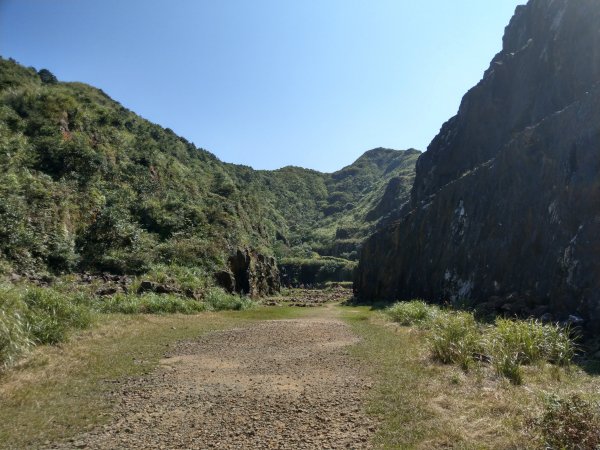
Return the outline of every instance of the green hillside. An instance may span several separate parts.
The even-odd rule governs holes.
[[[143,119],[111,99],[100,90],[81,83],[60,83],[49,71],[22,67],[12,60],[0,59],[0,186],[0,268],[2,272],[45,273],[65,273],[77,271],[100,271],[116,273],[144,273],[157,263],[199,267],[212,271],[225,267],[227,256],[237,248],[251,248],[263,254],[286,258],[316,258],[320,255],[356,260],[358,247],[380,219],[407,200],[419,151],[370,150],[350,166],[330,175],[291,166],[274,171],[256,171],[249,167],[227,164],[167,129]]]

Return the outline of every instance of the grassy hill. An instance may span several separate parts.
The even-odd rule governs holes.
[[[198,148],[172,131],[143,119],[111,99],[103,91],[84,84],[59,82],[49,71],[23,67],[12,60],[0,59],[0,198],[0,268],[1,272],[62,273],[87,270],[120,273],[145,273],[157,264],[203,267],[210,272],[226,266],[226,256],[237,248],[244,247],[281,258],[317,258],[321,255],[355,260],[359,246],[380,219],[406,200],[413,178],[418,151],[370,150],[351,165],[331,175],[292,166],[273,171],[257,171],[249,167],[223,163],[208,151]]]

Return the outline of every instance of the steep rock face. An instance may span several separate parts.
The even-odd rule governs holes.
[[[254,298],[277,293],[280,289],[279,272],[275,259],[247,249],[239,249],[228,258],[228,264],[231,272],[222,271],[215,274],[215,279],[222,287],[231,292],[235,292],[248,295]]]
[[[503,49],[493,60],[482,81],[464,97],[457,115],[445,124],[426,152],[419,159],[410,203],[405,206],[399,220],[379,230],[364,244],[356,280],[357,294],[364,298],[402,299],[421,297],[434,301],[470,299],[480,303],[486,302],[512,312],[541,314],[550,310],[558,320],[572,313],[584,316],[592,325],[600,320],[600,154],[600,10],[596,0],[534,0],[518,8],[505,33]]]

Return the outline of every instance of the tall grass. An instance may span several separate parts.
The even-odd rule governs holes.
[[[414,325],[419,325],[429,323],[433,318],[437,316],[440,310],[437,306],[429,305],[421,300],[414,300],[409,302],[398,302],[386,309],[384,312],[391,320],[405,326]]]
[[[419,327],[427,330],[427,337],[432,357],[436,360],[446,364],[457,364],[467,371],[478,360],[490,362],[497,375],[505,377],[513,384],[521,384],[523,380],[523,365],[544,362],[565,366],[570,363],[576,352],[576,346],[571,336],[570,330],[554,324],[544,324],[534,319],[526,320],[497,319],[493,327],[478,323],[472,313],[441,309],[435,306],[429,305],[420,300],[408,302],[399,302],[386,309],[385,314],[392,320],[402,325]]]
[[[149,314],[170,314],[175,313],[192,314],[208,310],[245,310],[253,307],[257,304],[247,297],[229,294],[219,288],[213,287],[206,288],[206,280],[201,272],[190,269],[167,266],[156,269],[151,278],[164,282],[176,280],[180,287],[194,290],[202,288],[204,297],[202,301],[176,295],[160,295],[155,293],[135,294],[119,294],[108,297],[97,297],[77,291],[73,292],[61,285],[56,289],[48,287],[0,285],[0,370],[12,365],[16,360],[34,345],[53,344],[65,341],[72,330],[85,328],[91,325],[96,313]]]
[[[93,312],[90,307],[77,296],[69,296],[58,292],[50,288],[28,287],[16,287],[4,285],[0,287],[0,368],[5,368],[13,364],[24,353],[34,345],[45,344],[53,344],[64,341],[71,329],[88,327],[93,319]]]
[[[245,310],[250,309],[256,306],[256,303],[247,297],[229,294],[219,288],[210,288],[203,299],[208,309],[213,311],[228,310]]]
[[[560,365],[568,365],[574,356],[576,348],[569,334],[569,330],[553,324],[544,324],[534,319],[526,320],[497,319],[494,327],[489,328],[485,336],[485,345],[493,366],[498,374],[506,377],[514,384],[522,384],[522,374],[521,365],[524,365],[546,361]]]
[[[28,325],[28,331],[35,342],[39,344],[54,344],[65,340],[70,329],[82,329],[87,327],[92,323],[93,314],[89,306],[76,301],[71,297],[61,294],[49,288],[36,288],[28,288],[22,297],[26,306],[25,315]]]
[[[186,267],[172,264],[170,265],[162,265],[158,264],[151,267],[151,269],[141,277],[134,279],[133,288],[137,288],[142,279],[167,284],[171,284],[184,291],[203,291],[209,288],[212,283],[211,277],[201,267]]]
[[[95,300],[95,306],[97,310],[103,313],[142,314],[154,314],[173,313],[192,314],[206,310],[205,304],[201,302],[172,295],[161,295],[153,293],[147,293],[142,295],[130,294],[119,294],[109,297]]]
[[[118,294],[111,297],[95,299],[95,308],[102,313],[145,314],[170,314],[175,313],[192,314],[204,311],[237,310],[245,310],[253,307],[257,304],[246,297],[229,294],[219,288],[210,288],[205,294],[203,300],[199,301],[174,295],[147,293],[141,295],[133,294]]]
[[[446,312],[443,314],[439,314],[431,320],[429,342],[433,358],[443,363],[448,364],[452,363],[457,364],[466,371],[473,365],[475,354],[481,351],[482,347],[481,342],[481,334],[473,314],[468,312]]]
[[[32,347],[33,343],[27,329],[27,323],[24,315],[22,306],[12,298],[7,298],[3,296],[2,301],[3,302],[0,308],[0,369],[4,369],[14,363],[20,355],[24,353]]]

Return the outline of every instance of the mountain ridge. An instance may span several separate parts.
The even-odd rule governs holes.
[[[210,272],[227,269],[229,255],[235,255],[238,249],[249,249],[268,256],[310,258],[329,256],[357,260],[358,247],[380,218],[377,214],[366,219],[388,180],[399,175],[403,181],[400,196],[408,196],[417,153],[375,149],[352,164],[330,174],[302,168],[287,167],[272,171],[255,170],[250,167],[223,162],[209,151],[197,147],[171,130],[149,122],[112,99],[100,89],[78,82],[61,83],[46,69],[38,71],[18,65],[14,60],[0,59],[0,163],[5,169],[0,181],[0,259],[3,272],[50,271],[56,273],[85,270],[131,273],[143,272],[156,263],[200,265]],[[346,228],[339,238],[338,227]]]

